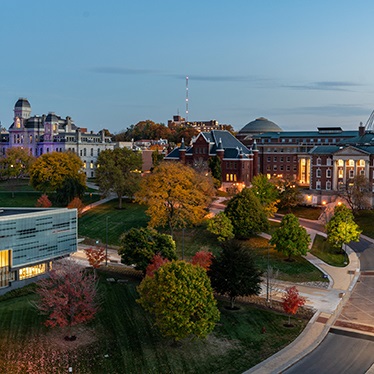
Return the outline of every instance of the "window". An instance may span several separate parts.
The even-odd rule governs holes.
[[[284,166],[282,165],[280,165],[280,171],[283,171],[284,170]]]
[[[318,181],[316,183],[316,188],[317,190],[321,190],[321,183],[322,182]]]
[[[284,158],[282,157],[280,157],[280,162],[284,162]]]
[[[338,166],[344,166],[344,163],[342,159],[339,159],[338,162]]]
[[[29,267],[26,267],[19,270],[19,279],[21,280],[31,278],[37,276],[46,272],[46,264],[44,263],[42,264],[41,264]]]
[[[327,166],[331,166],[332,164],[332,159],[331,158],[327,158],[326,162]]]
[[[0,287],[5,287],[9,286],[10,276],[9,266],[10,264],[10,251],[8,250],[2,250],[4,251],[0,251]]]
[[[277,158],[276,156],[273,158],[273,162],[277,162]]]
[[[92,148],[91,148],[91,152],[90,153],[92,157],[94,153],[94,149]]]
[[[321,177],[321,169],[317,169],[316,172],[316,177],[319,178]]]
[[[87,152],[85,151],[87,151],[85,147],[83,150],[83,155],[86,156],[87,154]]]
[[[326,190],[331,190],[331,183],[332,182],[328,181],[326,183]]]
[[[344,172],[343,174],[343,169],[339,169],[338,172],[338,178],[343,178]]]
[[[365,175],[365,170],[363,169],[361,170],[360,171],[360,175]]]
[[[350,159],[351,160],[347,160],[347,166],[349,166],[353,167],[354,165],[354,160]]]
[[[362,167],[366,166],[365,165],[365,160],[362,160],[362,159],[358,161],[358,165]]]
[[[354,170],[349,170],[349,177],[351,180],[354,176]]]
[[[276,171],[277,169],[277,165],[273,165],[273,170]]]
[[[327,169],[326,172],[326,178],[331,178],[331,169]]]
[[[317,159],[317,165],[321,165],[321,159],[319,156]]]
[[[286,168],[287,171],[290,171],[290,165],[287,165]]]
[[[86,169],[87,165],[86,161],[84,159],[83,164],[83,168]]]
[[[290,156],[287,156],[286,161],[286,162],[290,162]]]
[[[92,160],[91,159],[90,165],[90,169],[93,169],[94,168],[94,164]]]
[[[271,157],[269,155],[267,158],[267,162],[271,162]]]

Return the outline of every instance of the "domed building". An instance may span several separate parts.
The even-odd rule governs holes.
[[[247,146],[253,144],[253,136],[269,132],[281,132],[283,131],[278,125],[271,121],[263,117],[260,117],[250,122],[243,127],[237,134],[237,138]]]

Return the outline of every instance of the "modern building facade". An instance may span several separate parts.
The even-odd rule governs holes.
[[[87,128],[80,128],[76,126],[70,117],[62,118],[51,112],[47,115],[37,116],[31,116],[31,106],[29,102],[26,98],[20,98],[16,103],[14,109],[14,120],[7,133],[2,133],[0,140],[0,153],[4,155],[7,148],[20,147],[27,149],[31,155],[37,157],[43,154],[56,151],[61,152],[70,151],[75,153],[82,159],[84,172],[88,178],[95,176],[95,171],[97,158],[101,151],[114,148],[116,144],[111,142],[111,137],[107,135],[104,129],[97,133],[87,131]]]
[[[63,208],[59,209],[27,208],[1,208],[0,214],[0,295],[12,289],[21,287],[38,279],[49,271],[54,261],[69,255],[77,250],[77,210]]]
[[[234,186],[240,189],[249,185],[254,175],[258,174],[258,152],[255,143],[250,150],[228,131],[224,130],[213,130],[209,132],[202,132],[194,139],[190,145],[186,147],[183,140],[180,147],[177,147],[164,158],[165,160],[182,162],[195,168],[202,170],[209,170],[208,164],[208,160],[213,157],[218,157],[221,162],[222,184],[223,188],[227,189]]]

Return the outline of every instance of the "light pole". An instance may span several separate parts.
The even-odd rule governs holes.
[[[108,260],[108,222],[109,216],[106,216],[106,247],[105,254],[106,252],[105,261],[105,266],[107,266]]]

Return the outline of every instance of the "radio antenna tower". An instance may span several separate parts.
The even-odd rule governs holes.
[[[188,94],[188,81],[189,79],[187,75],[186,78],[186,100],[185,98],[186,102],[186,117],[185,121],[188,122],[188,101],[189,103]]]

